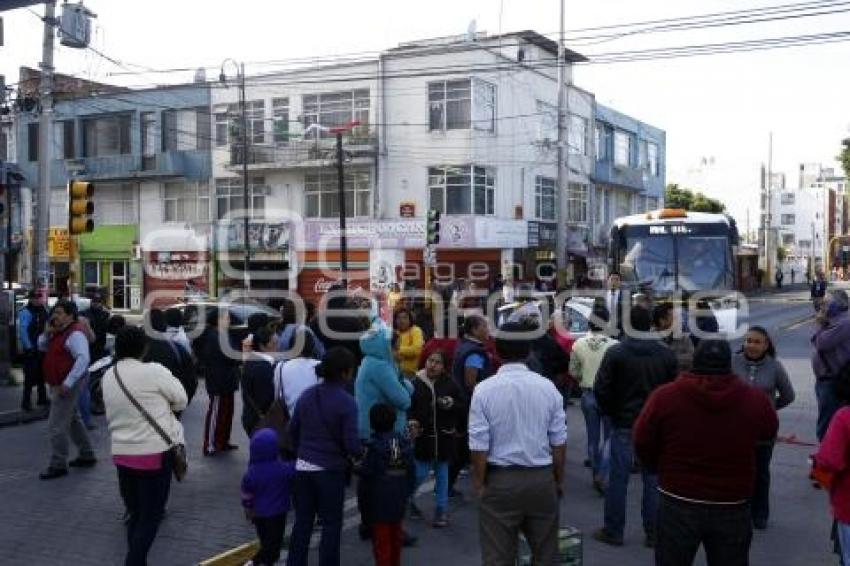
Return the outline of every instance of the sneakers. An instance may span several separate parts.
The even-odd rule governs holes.
[[[448,526],[448,519],[447,515],[445,511],[437,511],[433,520],[432,525],[435,528],[444,528]]]
[[[410,506],[410,518],[413,520],[420,520],[424,518],[424,516],[422,512],[415,503],[411,501]]]
[[[623,546],[623,540],[620,538],[616,538],[608,532],[605,528],[601,528],[593,533],[593,537],[596,541],[612,546]]]
[[[68,475],[68,468],[56,468],[50,467],[39,475],[40,480],[50,480],[54,479]]]
[[[69,462],[69,467],[82,468],[89,468],[94,467],[97,463],[97,459],[92,457],[87,458],[79,457]]]

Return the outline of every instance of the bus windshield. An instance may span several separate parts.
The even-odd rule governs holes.
[[[667,293],[679,290],[692,292],[701,290],[730,289],[734,285],[731,246],[728,227],[718,224],[691,225],[641,226],[624,226],[617,255],[617,263],[621,277],[625,283],[658,293]]]

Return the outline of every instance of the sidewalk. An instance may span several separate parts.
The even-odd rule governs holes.
[[[22,391],[22,377],[20,368],[12,368],[12,379],[15,385],[0,385],[0,427],[26,423],[46,418],[47,414],[46,410],[41,408],[37,408],[33,411],[28,413],[23,412],[20,408]],[[35,391],[33,391],[33,401],[35,401]]]

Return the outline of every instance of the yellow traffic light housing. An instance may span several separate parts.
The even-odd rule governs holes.
[[[77,235],[94,231],[94,223],[92,218],[94,214],[94,184],[87,181],[71,180],[68,187],[69,199],[69,235]]]

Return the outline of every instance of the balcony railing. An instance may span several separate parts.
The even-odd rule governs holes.
[[[167,151],[144,157],[138,154],[129,154],[71,159],[60,161],[62,171],[67,177],[78,176],[93,180],[128,179],[138,179],[164,177],[184,177],[191,180],[208,179],[211,172],[211,160],[208,150],[188,150],[184,151]]]
[[[313,167],[326,165],[336,160],[336,140],[327,138],[315,140],[291,140],[286,144],[264,145],[252,145],[248,147],[247,164],[254,169]],[[361,136],[345,136],[343,143],[343,149],[346,160],[355,162],[363,160],[372,160],[377,150],[377,137],[373,135],[363,135]],[[230,167],[241,166],[244,162],[242,145],[236,143],[231,145],[230,160]]]

